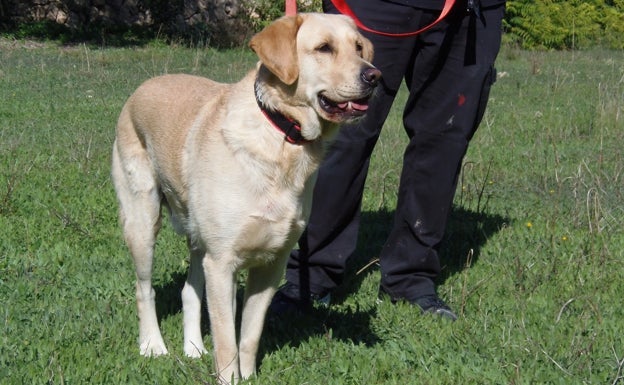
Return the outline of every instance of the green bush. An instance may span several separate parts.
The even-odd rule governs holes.
[[[285,1],[283,0],[276,1],[272,0],[243,0],[243,3],[247,10],[252,24],[258,31],[267,25],[272,21],[284,15],[285,5]],[[321,12],[322,10],[321,0],[297,0],[297,6],[298,12]]]
[[[591,0],[587,1],[575,0],[570,1],[562,0],[510,0],[507,4],[507,14],[505,20],[506,32],[505,37],[507,41],[529,49],[582,49],[597,45],[615,49],[624,49],[624,0]]]

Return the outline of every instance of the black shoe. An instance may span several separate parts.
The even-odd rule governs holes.
[[[436,295],[428,295],[416,299],[413,303],[417,304],[421,308],[424,313],[429,313],[453,321],[457,320],[457,316],[446,303],[442,300]]]
[[[288,282],[281,286],[278,290],[273,298],[269,308],[269,313],[273,314],[300,313],[308,312],[316,305],[322,307],[328,307],[331,299],[330,291],[322,293],[311,293],[307,296],[303,297],[299,285]]]
[[[397,299],[393,298],[380,287],[378,297],[381,302],[388,297],[393,304],[402,301],[408,302],[409,304],[418,306],[423,314],[432,314],[451,321],[457,320],[457,316],[446,303],[435,294],[427,295],[413,299],[415,300]]]

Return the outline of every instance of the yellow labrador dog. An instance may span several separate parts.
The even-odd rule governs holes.
[[[148,357],[168,353],[159,329],[151,280],[155,239],[160,228],[162,205],[169,209],[175,230],[187,236],[190,253],[190,270],[182,292],[185,355],[197,357],[207,352],[200,331],[201,299],[206,292],[216,368],[221,383],[234,383],[255,373],[257,351],[267,309],[283,274],[286,260],[304,228],[310,211],[312,190],[324,148],[341,124],[363,116],[381,73],[370,64],[373,54],[372,44],[360,34],[348,17],[313,13],[282,17],[253,37],[249,43],[260,59],[256,68],[236,84],[224,84],[189,75],[168,75],[150,79],[140,86],[125,104],[118,121],[112,159],[112,176],[120,207],[120,218],[125,239],[134,260],[137,278],[136,291],[139,322],[140,353]],[[248,269],[239,342],[235,328],[236,275],[242,269]]]

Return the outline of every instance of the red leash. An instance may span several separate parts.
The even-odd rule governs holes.
[[[285,15],[288,16],[294,16],[297,12],[297,7],[296,0],[285,0]]]
[[[348,5],[345,0],[331,0],[333,4],[339,12],[352,18],[358,27],[362,30],[384,36],[399,37],[405,37],[417,35],[430,29],[446,17],[455,3],[455,0],[445,0],[445,3],[441,12],[437,19],[432,23],[416,31],[401,33],[390,33],[373,29],[368,27],[359,19]],[[295,15],[297,12],[296,0],[285,0],[285,15],[290,16]]]
[[[384,36],[401,37],[413,36],[419,34],[428,30],[445,18],[452,8],[456,0],[446,0],[443,8],[437,19],[432,23],[416,31],[401,33],[390,33],[372,29],[363,24],[348,5],[345,0],[331,0],[334,5],[340,13],[351,17],[355,22],[358,27],[362,30]]]

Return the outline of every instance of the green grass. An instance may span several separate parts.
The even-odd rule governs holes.
[[[364,266],[376,257],[390,225],[404,142],[399,108],[393,111],[375,153],[364,201],[364,220],[358,253],[349,276],[330,309],[318,309],[309,317],[267,324],[261,348],[258,377],[250,384],[624,384],[624,267],[624,166],[622,147],[624,140],[624,51],[605,51],[532,53],[505,48],[496,65],[501,76],[493,90],[488,110],[468,152],[443,252],[444,265],[439,292],[462,317],[455,324],[417,315],[410,307],[375,303],[379,274],[376,265]],[[155,277],[163,335],[172,354],[153,360],[138,356],[133,267],[117,225],[116,204],[109,176],[110,153],[116,118],[127,96],[144,80],[158,74],[180,72],[200,74],[225,81],[236,81],[256,62],[247,50],[218,51],[154,45],[141,48],[100,49],[86,46],[67,47],[8,40],[0,41],[0,296],[0,382],[10,384],[213,384],[212,357],[190,361],[182,353],[182,321],[179,295],[187,263],[184,243],[167,225],[159,238]]]

